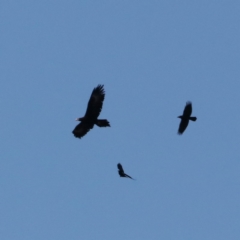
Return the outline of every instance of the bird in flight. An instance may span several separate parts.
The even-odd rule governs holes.
[[[197,119],[196,117],[191,117],[192,109],[192,103],[188,101],[186,104],[185,108],[183,112],[183,115],[177,117],[181,119],[180,126],[179,124],[178,134],[180,135],[184,132],[188,125],[189,121],[189,120],[194,121],[198,120]]]
[[[121,178],[122,177],[126,177],[130,178],[134,180],[133,178],[126,174],[125,173],[121,164],[119,163],[118,162],[117,166],[119,170],[118,171],[118,172]]]
[[[97,87],[93,89],[90,99],[89,98],[87,109],[84,117],[78,118],[76,120],[81,122],[74,128],[75,129],[71,132],[73,133],[75,137],[80,138],[87,134],[89,130],[93,128],[95,123],[98,127],[110,127],[108,120],[104,119],[98,119],[98,117],[102,109],[103,103],[105,96],[104,85],[98,85]]]

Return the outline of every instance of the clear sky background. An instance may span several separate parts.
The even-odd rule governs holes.
[[[179,1],[139,1],[122,0],[116,1],[64,1],[56,0],[40,1],[2,0],[0,4],[0,27],[1,31],[0,78],[0,235],[0,240],[114,240],[154,240],[158,239],[171,240],[240,240],[240,54],[240,1],[223,0]],[[100,117],[110,120],[111,128],[94,128],[82,139],[74,138],[72,131],[77,123],[75,119],[84,115],[91,92],[98,84],[105,84],[106,97]],[[180,120],[176,117],[181,115],[188,100],[193,102],[193,116],[197,116],[197,122],[191,122],[182,136],[176,135]],[[138,180],[119,178],[116,166],[121,162],[127,174]]]

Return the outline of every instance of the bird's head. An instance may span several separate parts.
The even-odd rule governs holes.
[[[181,116],[176,117],[182,119],[182,116]]]
[[[80,121],[80,123],[83,119],[83,117],[81,118],[77,118],[76,121]]]

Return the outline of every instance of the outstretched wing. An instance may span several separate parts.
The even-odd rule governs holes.
[[[189,100],[186,104],[185,108],[183,112],[183,116],[188,117],[190,117],[192,112],[192,104]]]
[[[119,163],[118,162],[117,166],[120,171],[124,172],[122,165]]]
[[[91,96],[88,103],[87,109],[85,115],[88,119],[97,119],[102,109],[103,102],[105,97],[104,85],[98,85],[97,87],[93,89]]]
[[[125,175],[124,173],[125,177],[131,178],[129,179],[136,180],[134,179],[130,176],[126,174]]]
[[[179,126],[178,133],[179,134],[181,135],[185,130],[187,127],[189,122],[190,121],[186,119],[182,119]]]
[[[85,135],[86,135],[89,130],[93,128],[93,124],[91,124],[84,122],[82,122],[80,123],[76,126],[72,132],[73,133],[75,137],[80,138],[81,138]]]

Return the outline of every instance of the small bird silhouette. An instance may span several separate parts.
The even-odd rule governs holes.
[[[128,175],[124,173],[124,171],[122,166],[119,162],[117,165],[117,166],[119,170],[118,172],[121,178],[122,177],[127,177],[133,179],[131,180],[136,180],[134,179]]]
[[[183,112],[183,115],[177,117],[181,119],[180,126],[179,124],[178,134],[180,135],[184,132],[188,125],[189,121],[189,120],[194,121],[198,120],[197,119],[196,117],[191,117],[192,109],[192,104],[189,100],[186,104],[185,108]]]

